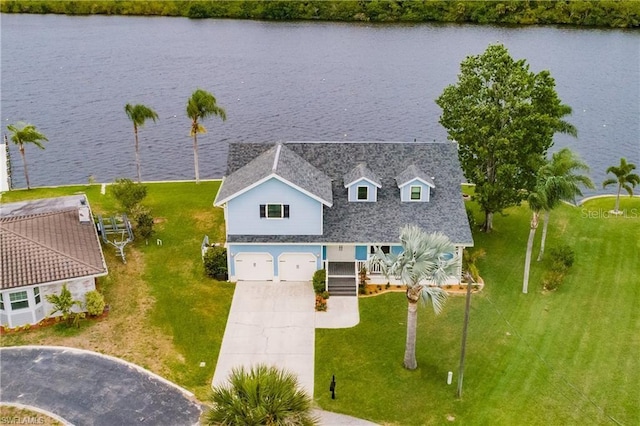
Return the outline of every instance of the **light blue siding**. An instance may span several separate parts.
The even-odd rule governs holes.
[[[231,200],[227,203],[227,231],[229,235],[322,235],[322,204],[299,191],[276,179],[273,178]],[[289,218],[276,219],[260,218],[260,208],[261,204],[280,204],[289,205]]]
[[[268,253],[273,257],[274,271],[274,276],[279,276],[278,265],[278,257],[284,253],[313,253],[317,258],[316,266],[318,270],[322,267],[321,258],[323,247],[319,245],[267,245],[228,244],[228,251],[230,271],[229,275],[234,276],[236,275],[234,262],[232,261],[233,257],[239,253],[247,252],[248,253]]]
[[[367,260],[368,252],[368,246],[356,246],[355,256],[356,260],[362,261],[366,261]]]
[[[373,202],[377,201],[377,188],[374,184],[364,179],[355,182],[348,187],[348,200],[351,202]],[[359,186],[366,186],[368,189],[368,200],[358,200],[357,195]]]
[[[401,201],[406,202],[428,202],[430,195],[430,187],[421,181],[417,179],[409,182],[400,188],[401,194]],[[411,186],[420,186],[422,189],[421,196],[421,200],[417,201],[418,200],[411,200]]]

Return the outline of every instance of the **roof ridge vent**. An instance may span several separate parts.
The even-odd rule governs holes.
[[[273,172],[276,172],[278,164],[282,146],[282,143],[277,143],[276,148],[276,153],[275,155],[273,164],[272,169]]]

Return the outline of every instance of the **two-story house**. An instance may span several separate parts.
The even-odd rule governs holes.
[[[379,246],[383,251],[400,250],[399,235],[401,227],[408,224],[418,225],[427,232],[439,231],[447,235],[456,246],[460,255],[463,248],[474,245],[461,193],[462,173],[458,162],[457,145],[453,143],[353,142],[287,142],[283,143],[234,143],[230,145],[227,174],[214,202],[215,206],[224,208],[230,280],[309,281],[316,269],[327,268],[329,291],[334,294],[357,294],[357,273]],[[368,271],[373,281],[388,282],[377,271]],[[459,283],[459,274],[450,281]]]

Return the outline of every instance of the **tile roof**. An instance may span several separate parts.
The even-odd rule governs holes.
[[[379,188],[381,186],[380,179],[377,174],[376,174],[367,167],[365,163],[360,163],[354,168],[345,174],[343,178],[345,186],[349,186],[361,179],[365,179],[371,182]]]
[[[331,179],[322,172],[285,146],[279,143],[275,145],[268,145],[266,150],[256,153],[259,154],[227,175],[214,203],[218,205],[223,203],[249,189],[257,183],[271,176],[277,176],[292,184],[327,205],[332,205],[332,196]]]
[[[80,223],[77,206],[84,196],[72,196],[18,203],[3,204],[0,209],[0,289],[7,289],[84,277],[104,275],[107,271],[96,229],[93,222]]]
[[[461,186],[464,179],[458,160],[457,145],[453,143],[391,142],[284,142],[285,146],[329,177],[332,182],[333,206],[323,208],[323,235],[228,235],[228,242],[267,243],[394,243],[399,242],[400,227],[409,224],[416,224],[427,232],[444,232],[455,244],[474,245],[462,197]],[[365,203],[349,202],[342,178],[362,162],[380,178],[381,187],[378,191],[377,202]],[[401,202],[396,179],[400,171],[405,171],[412,164],[419,170],[429,170],[436,188],[432,190],[429,202],[419,203]],[[273,147],[273,143],[230,143],[227,174],[230,175]]]

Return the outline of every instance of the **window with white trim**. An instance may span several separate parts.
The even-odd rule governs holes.
[[[370,189],[366,186],[358,186],[357,189],[357,200],[367,200],[369,199],[368,194],[368,189]]]
[[[3,311],[4,311],[4,304],[3,295],[4,294],[0,293],[0,310]]]
[[[411,186],[410,189],[410,200],[414,201],[418,201],[421,200],[422,188],[421,186]]]
[[[379,246],[381,250],[384,254],[389,254],[391,251],[391,247],[388,245],[382,245],[384,246]],[[378,246],[375,246],[371,245],[369,251],[370,249],[370,254],[373,255],[376,253]]]
[[[15,310],[27,308],[29,307],[29,303],[27,293],[27,291],[21,291],[17,292],[11,293],[10,292],[9,297],[12,311]]]
[[[290,206],[285,204],[279,204],[275,203],[273,204],[261,204],[260,206],[259,213],[261,218],[277,219],[284,218],[289,218]]]
[[[34,290],[34,295],[35,303],[37,304],[41,303],[41,300],[40,291],[39,287],[34,287],[33,292]]]

